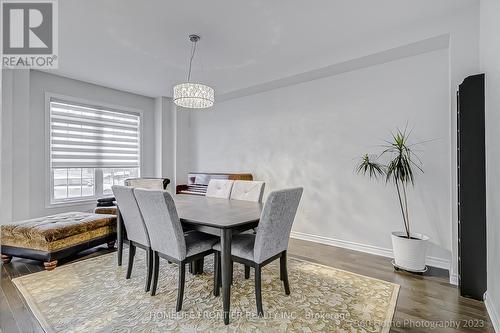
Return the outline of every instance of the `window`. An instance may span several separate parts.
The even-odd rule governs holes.
[[[50,97],[49,103],[50,113],[50,203],[58,203],[89,200],[111,193],[111,185],[123,185],[125,179],[139,177],[140,173],[140,114],[70,102]]]
[[[132,178],[136,178],[139,176],[138,172],[138,168],[106,168],[102,169],[103,179],[103,194],[112,194],[111,187],[114,185],[123,185],[125,179]]]

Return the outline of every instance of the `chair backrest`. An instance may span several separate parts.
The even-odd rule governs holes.
[[[234,182],[233,180],[211,179],[209,182],[207,189],[206,196],[209,197],[229,199],[230,197],[231,190]]]
[[[167,191],[141,189],[135,188],[134,193],[136,198],[150,236],[152,250],[157,251],[173,258],[180,260],[186,259],[186,244],[184,234],[180,220],[178,216],[175,204],[173,198]]]
[[[168,178],[130,178],[125,180],[124,185],[130,187],[137,188],[150,189],[165,190],[170,181]]]
[[[262,199],[264,191],[265,183],[261,181],[249,181],[235,180],[231,192],[230,199],[235,200],[240,200],[258,202],[262,202]]]
[[[122,218],[127,234],[128,239],[130,240],[149,247],[150,245],[150,241],[148,233],[142,216],[133,192],[133,189],[129,187],[116,185],[111,187],[116,200],[118,208]]]
[[[294,219],[300,200],[304,188],[293,188],[284,190],[274,191],[270,193],[264,205],[257,231],[254,247],[254,258],[255,262],[260,263],[283,251],[287,250],[290,233]]]

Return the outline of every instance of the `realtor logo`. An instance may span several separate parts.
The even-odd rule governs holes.
[[[2,15],[2,67],[7,68],[57,68],[57,0],[33,1],[27,2],[23,1],[1,0]]]

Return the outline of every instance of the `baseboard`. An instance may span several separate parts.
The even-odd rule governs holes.
[[[451,273],[450,271],[450,278],[449,276],[450,281],[450,285],[451,284],[458,286],[459,284],[458,278],[458,274],[454,273]]]
[[[343,248],[367,253],[386,257],[393,258],[393,250],[376,246],[363,244],[320,236],[300,232],[292,231],[291,236],[292,238],[314,242]],[[451,264],[450,260],[429,256],[426,259],[426,264],[429,266],[450,270]],[[458,279],[455,275],[454,279],[458,281]],[[450,275],[450,284],[452,279]],[[458,284],[457,282],[452,284]]]
[[[493,303],[494,303],[487,291],[484,296],[484,300],[486,308],[493,326],[495,332],[500,333],[500,317],[498,313],[497,313]]]

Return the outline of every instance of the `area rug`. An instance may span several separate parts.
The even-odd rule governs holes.
[[[256,317],[256,310],[253,277],[245,281],[243,267],[240,263],[234,265],[234,281],[231,291],[231,323],[225,327],[222,320],[222,298],[213,296],[213,261],[211,256],[205,260],[205,274],[194,276],[187,272],[183,308],[181,312],[175,313],[177,277],[177,266],[162,259],[157,295],[153,297],[143,291],[145,279],[145,260],[144,251],[138,251],[131,279],[125,280],[126,264],[120,268],[116,264],[116,253],[109,254],[59,267],[52,271],[44,271],[12,279],[45,332],[60,332],[225,332],[388,332],[395,309],[399,285],[337,269],[289,257],[288,265],[291,295],[286,296],[279,278],[279,261],[263,267],[262,286],[264,317]]]

